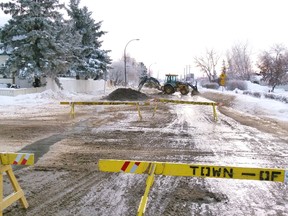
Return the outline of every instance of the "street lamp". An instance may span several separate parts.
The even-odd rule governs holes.
[[[133,39],[129,41],[126,45],[124,51],[124,69],[125,83],[125,88],[127,84],[126,71],[126,49],[129,43],[135,40],[137,40],[137,41],[141,39]]]
[[[153,64],[156,64],[156,62],[152,63],[149,67],[148,71],[149,75],[149,77],[151,77],[150,68]]]

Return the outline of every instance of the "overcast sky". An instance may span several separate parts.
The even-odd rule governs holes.
[[[93,12],[92,17],[97,21],[103,21],[102,30],[109,32],[102,37],[103,43],[102,49],[111,50],[111,56],[113,60],[119,60],[124,52],[125,45],[132,39],[140,38],[140,41],[132,41],[127,47],[127,53],[132,57],[136,58],[137,62],[142,62],[153,71],[153,76],[157,77],[157,74],[174,73],[183,74],[187,64],[192,66],[191,72],[200,74],[194,66],[193,58],[204,54],[206,49],[213,49],[219,53],[225,55],[226,51],[236,43],[248,43],[255,56],[260,52],[264,50],[268,50],[274,44],[281,43],[288,46],[288,29],[287,25],[288,17],[288,0],[92,0],[81,0],[81,6],[88,6],[88,9]],[[69,2],[69,0],[60,0],[60,2]],[[218,63],[221,67],[222,60]]]

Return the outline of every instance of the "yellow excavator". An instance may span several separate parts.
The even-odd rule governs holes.
[[[191,90],[192,88],[191,95],[195,95],[200,93],[199,92],[197,86],[197,82],[195,86],[191,84],[186,82],[182,82],[177,79],[178,75],[172,74],[166,74],[165,81],[163,86],[162,87],[160,83],[156,78],[145,76],[141,79],[139,84],[138,87],[138,91],[140,91],[146,82],[147,83],[153,83],[154,86],[159,90],[167,94],[172,94],[179,91],[183,95],[187,95],[189,92],[191,87]]]

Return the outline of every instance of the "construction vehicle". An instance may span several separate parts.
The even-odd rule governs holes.
[[[172,94],[179,91],[183,95],[187,95],[189,92],[189,87],[191,87],[192,88],[191,95],[194,95],[199,94],[197,87],[197,82],[195,86],[187,82],[182,82],[177,79],[178,75],[172,74],[166,74],[165,77],[166,75],[165,81],[163,86],[161,86],[160,82],[156,79],[152,77],[148,77],[146,76],[141,79],[139,84],[138,87],[138,91],[140,91],[145,83],[153,83],[156,88],[161,91],[167,94]]]

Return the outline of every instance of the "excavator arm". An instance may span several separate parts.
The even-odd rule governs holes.
[[[141,78],[140,82],[138,86],[138,91],[140,91],[145,83],[150,82],[151,82],[156,85],[156,88],[160,90],[161,90],[161,85],[160,83],[156,78],[152,77],[144,76],[146,77]]]

